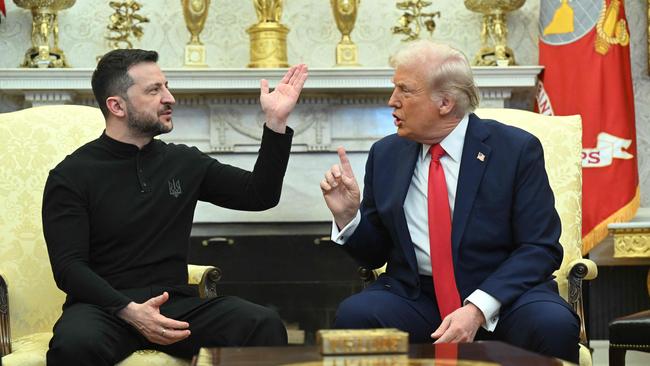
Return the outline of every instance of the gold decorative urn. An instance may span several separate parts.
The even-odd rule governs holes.
[[[288,67],[286,41],[286,37],[290,29],[281,24],[280,20],[282,13],[283,0],[252,0],[257,14],[258,22],[250,27],[246,30],[250,37],[250,62],[247,66],[250,68],[271,68]]]
[[[341,33],[342,37],[336,48],[336,66],[360,66],[358,62],[358,52],[357,45],[352,42],[350,35],[353,30],[356,19],[359,6],[361,0],[330,0],[337,27]]]
[[[205,47],[199,38],[199,34],[202,32],[207,17],[210,0],[181,0],[185,22],[191,36],[189,43],[185,46],[184,65],[190,67],[207,67],[206,60],[206,51]]]
[[[481,28],[481,48],[475,56],[473,60],[473,65],[480,66],[503,66],[516,65],[514,53],[507,45],[507,35],[508,31],[507,27],[506,18],[507,13],[519,9],[525,2],[525,0],[464,0],[464,4],[469,10],[483,14],[483,18]]]
[[[29,68],[58,68],[69,67],[64,53],[59,46],[59,40],[58,11],[69,8],[74,5],[76,0],[13,0],[15,4],[19,7],[30,10],[32,14],[32,25],[31,38],[32,46],[26,51],[25,58],[20,67]]]

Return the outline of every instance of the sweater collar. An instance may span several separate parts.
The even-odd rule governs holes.
[[[140,149],[135,145],[119,141],[112,138],[107,135],[105,129],[99,139],[100,141],[108,150],[121,156],[133,156],[139,153],[146,153],[154,150],[157,141],[158,140],[154,139]]]

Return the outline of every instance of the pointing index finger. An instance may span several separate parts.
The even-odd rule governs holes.
[[[341,166],[342,169],[344,174],[350,177],[354,177],[354,174],[349,160],[343,147],[339,147],[337,150],[338,155],[340,160]]]

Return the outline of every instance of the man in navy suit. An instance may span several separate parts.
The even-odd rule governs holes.
[[[392,59],[395,88],[389,100],[397,132],[373,144],[367,160],[362,202],[359,188],[344,149],[339,148],[340,163],[329,169],[320,184],[326,203],[334,217],[333,240],[342,245],[362,265],[375,269],[387,262],[387,271],[365,290],[348,298],[340,304],[335,321],[335,328],[370,328],[393,327],[409,332],[411,342],[470,342],[475,339],[500,340],[526,349],[578,363],[579,322],[577,316],[559,295],[552,274],[561,264],[563,253],[559,240],[561,229],[544,165],[542,146],[537,138],[525,131],[490,120],[483,120],[472,113],[479,103],[470,65],[462,53],[448,46],[417,40],[396,53]],[[441,188],[446,214],[431,210],[430,191]],[[444,173],[442,183],[435,186],[430,166],[435,151],[441,151],[441,157],[433,158]],[[443,293],[438,287],[451,284],[454,295]],[[445,249],[448,253],[449,270],[442,270]],[[457,305],[445,312],[446,303],[455,297]],[[439,229],[447,215],[447,234]],[[432,247],[441,238],[446,247]]]

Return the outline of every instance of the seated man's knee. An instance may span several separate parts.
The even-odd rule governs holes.
[[[76,329],[71,328],[57,331],[50,342],[50,347],[47,353],[47,365],[70,365],[74,364],[85,365],[106,365],[113,364],[110,350],[105,346],[105,342],[101,341],[102,336],[94,332],[88,327],[79,327]]]
[[[381,327],[378,323],[378,314],[376,314],[375,307],[371,306],[372,301],[370,303],[363,292],[346,298],[339,306],[336,313],[334,327],[339,328],[357,329],[360,328],[372,328]]]
[[[287,344],[287,332],[284,324],[278,314],[274,311],[265,307],[259,306],[255,306],[255,308],[244,313],[241,319],[248,334],[247,339],[242,342],[242,346],[275,346]]]
[[[579,339],[580,326],[577,316],[565,306],[552,302],[538,302],[523,306],[525,314],[523,314],[528,324],[528,336],[521,339],[528,339],[528,348],[540,353],[578,363]]]
[[[539,342],[573,343],[577,344],[579,340],[579,322],[576,316],[567,308],[558,304],[547,302],[535,318],[535,323],[534,327],[536,331],[535,334]]]

